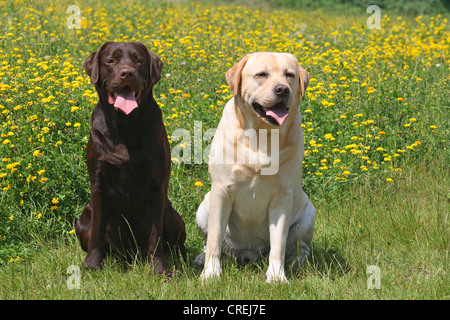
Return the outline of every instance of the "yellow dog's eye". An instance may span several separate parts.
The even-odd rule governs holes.
[[[261,78],[265,78],[269,75],[265,72],[261,72],[259,73],[258,73],[254,76]]]
[[[286,75],[287,78],[294,78],[295,76],[295,74],[291,72],[287,72]]]

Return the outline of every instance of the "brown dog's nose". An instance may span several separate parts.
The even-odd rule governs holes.
[[[276,95],[281,96],[285,96],[289,94],[290,93],[290,89],[287,85],[281,84],[279,84],[275,86],[274,91]]]
[[[135,73],[135,70],[130,68],[124,68],[120,70],[119,75],[121,79],[133,78]]]

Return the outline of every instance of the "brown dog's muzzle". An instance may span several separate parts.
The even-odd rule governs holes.
[[[118,72],[119,76],[119,78],[123,80],[132,79],[136,77],[136,71],[135,69],[124,67],[126,68],[123,68]]]
[[[109,82],[110,86],[107,86],[108,96],[108,102],[113,105],[127,115],[137,108],[141,100],[141,97],[144,86],[143,82],[140,78],[136,69],[128,67],[122,67],[117,72],[114,78]]]

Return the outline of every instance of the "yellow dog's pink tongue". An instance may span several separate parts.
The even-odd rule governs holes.
[[[126,88],[121,91],[117,93],[117,97],[115,101],[114,106],[118,108],[124,112],[127,115],[133,111],[134,109],[138,107],[135,97],[132,90],[128,88]]]
[[[287,116],[289,115],[289,111],[283,106],[274,106],[266,111],[266,116],[269,117],[269,116],[273,118],[280,126],[283,124]]]

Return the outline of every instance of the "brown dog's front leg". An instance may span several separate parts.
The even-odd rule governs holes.
[[[102,262],[105,255],[105,236],[106,228],[108,220],[108,209],[106,203],[102,198],[101,193],[97,190],[91,190],[91,200],[92,210],[91,225],[90,236],[87,251],[87,255],[84,262],[83,266],[89,268],[94,269],[98,269],[102,267]]]
[[[146,210],[151,210],[152,212],[146,215],[150,218],[150,232],[148,246],[148,258],[151,262],[153,266],[154,274],[169,274],[165,263],[163,245],[163,241],[162,237],[163,233],[163,228],[164,206],[165,200],[163,192],[157,192],[153,197],[152,201],[147,205]]]

